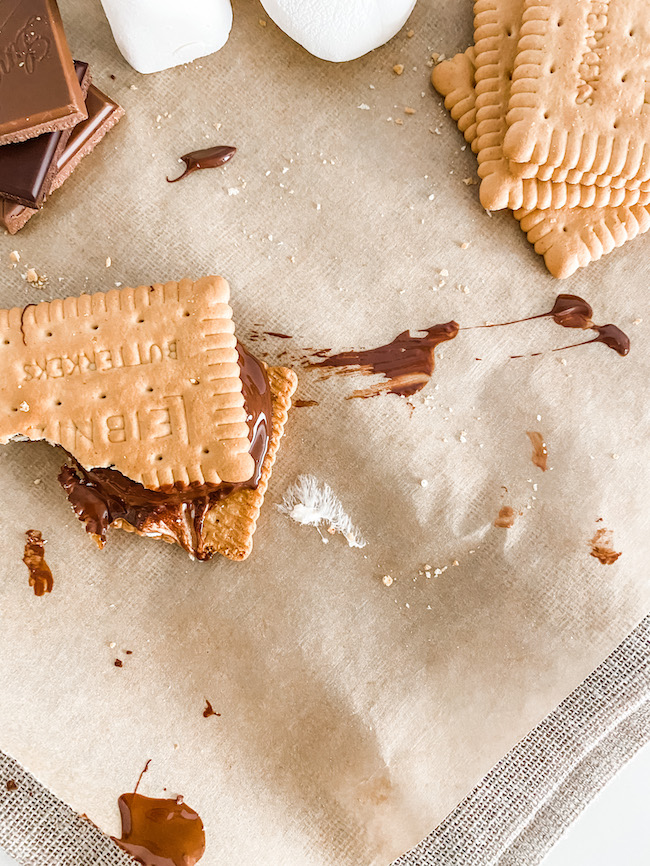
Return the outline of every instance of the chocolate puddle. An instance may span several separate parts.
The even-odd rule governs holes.
[[[183,802],[183,798],[150,798],[137,793],[140,782],[149,765],[148,760],[132,793],[122,794],[118,799],[122,828],[121,838],[111,837],[120,847],[145,866],[194,866],[205,853],[205,834],[202,821],[197,812]]]
[[[206,698],[206,706],[203,712],[203,717],[208,718],[211,716],[221,716],[221,714],[215,711],[212,706],[211,702]]]
[[[29,584],[33,589],[36,596],[41,597],[45,594],[51,592],[53,587],[53,577],[50,569],[45,560],[44,540],[40,531],[34,530],[27,530],[26,535],[27,539],[24,550],[23,562],[27,565],[29,572]]]
[[[547,467],[548,454],[543,436],[539,431],[525,431],[530,441],[533,449],[531,458],[533,463],[543,471],[546,471]]]
[[[167,178],[168,183],[174,183],[180,181],[195,171],[222,166],[232,158],[236,152],[236,148],[231,146],[216,146],[210,148],[194,151],[181,156],[180,159],[185,163],[186,167],[185,171],[179,177],[172,179]]]
[[[419,337],[411,336],[410,331],[404,331],[388,344],[372,349],[357,351],[348,351],[326,356],[324,360],[308,364],[309,368],[338,368],[337,372],[344,373],[360,372],[365,375],[382,374],[386,380],[368,388],[356,390],[348,399],[373,397],[383,393],[391,393],[406,397],[413,395],[422,389],[431,378],[435,367],[434,351],[437,346],[456,337],[460,326],[454,321],[419,330],[425,336]],[[321,357],[330,350],[323,350],[312,353],[317,357]]]
[[[104,546],[109,525],[117,520],[124,521],[146,535],[162,536],[176,542],[198,560],[208,560],[214,552],[204,543],[202,530],[206,513],[214,503],[227,497],[236,490],[244,488],[251,489],[258,485],[270,438],[272,413],[271,395],[265,368],[238,343],[239,362],[251,441],[250,452],[256,462],[253,476],[245,482],[195,485],[150,490],[110,468],[85,469],[74,460],[60,470],[59,479],[77,516],[85,524],[87,532],[94,536],[100,548]]]

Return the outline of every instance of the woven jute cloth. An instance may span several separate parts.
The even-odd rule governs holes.
[[[424,841],[394,862],[393,866],[530,866],[540,862],[548,850],[598,791],[641,746],[650,740],[650,617],[646,618],[620,646],[551,714],[496,765],[485,778]],[[132,862],[130,857],[88,820],[72,811],[11,758],[0,752],[0,846],[23,866],[84,866],[97,863],[115,866]],[[15,782],[16,790],[7,791],[7,781]]]

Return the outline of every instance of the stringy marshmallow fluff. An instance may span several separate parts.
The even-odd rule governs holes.
[[[318,58],[335,62],[346,61],[358,58],[388,41],[401,29],[415,6],[415,0],[261,0],[263,7],[276,24],[289,36]]]

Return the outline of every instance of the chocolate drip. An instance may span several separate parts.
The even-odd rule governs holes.
[[[422,329],[423,337],[413,337],[408,330],[401,333],[390,343],[373,349],[358,351],[347,351],[327,356],[323,361],[310,363],[310,367],[339,368],[342,373],[360,372],[366,375],[381,374],[387,381],[371,387],[353,392],[352,397],[370,397],[385,393],[391,393],[407,397],[419,392],[430,379],[435,367],[434,351],[437,346],[456,337],[460,327],[455,321]],[[330,350],[313,353],[321,357]]]
[[[596,332],[597,336],[590,340],[555,349],[552,351],[561,351],[579,346],[586,345],[593,343],[602,343],[615,351],[622,356],[626,356],[630,350],[630,339],[618,326],[611,324],[601,326],[592,325],[590,329]]]
[[[118,802],[122,826],[122,834],[120,839],[112,837],[115,842],[137,860],[145,866],[194,866],[205,853],[205,833],[202,820],[194,809],[182,802],[182,798],[170,799],[149,798],[135,792],[121,795]]]
[[[23,562],[27,565],[29,572],[29,584],[33,589],[36,596],[40,597],[52,591],[53,585],[53,577],[50,569],[45,560],[44,553],[44,543],[41,532],[36,530],[29,530],[25,533],[27,539],[24,550]]]
[[[72,466],[64,466],[58,477],[75,512],[102,548],[105,544],[108,526],[117,520],[123,521],[146,535],[161,536],[177,543],[198,560],[208,560],[213,552],[205,543],[202,532],[205,515],[212,505],[242,488],[253,489],[258,485],[270,438],[272,413],[271,395],[265,368],[238,343],[239,362],[251,444],[250,451],[255,463],[255,469],[251,478],[244,482],[194,485],[150,490],[113,469],[107,468],[86,469],[74,461]]]
[[[184,178],[195,171],[205,169],[219,167],[223,165],[231,159],[236,152],[236,148],[231,146],[215,146],[215,147],[194,151],[181,156],[180,159],[185,163],[186,167],[185,171],[179,177],[172,179],[167,178],[168,183],[174,183]]]

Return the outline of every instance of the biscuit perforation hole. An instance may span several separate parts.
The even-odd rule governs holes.
[[[56,401],[55,401],[54,405],[58,407],[62,405],[62,401],[58,400]]]
[[[154,388],[152,386],[148,386],[146,389],[146,391],[150,393],[154,391]]]
[[[210,453],[210,449],[206,448],[203,449],[203,454],[207,454],[206,455]]]
[[[137,318],[137,323],[140,324],[144,323],[144,318],[139,318],[138,320]]]
[[[10,341],[8,339],[4,339],[3,341],[3,345],[10,345]]]
[[[157,460],[155,461],[162,461],[163,459],[163,455],[157,455],[155,459]]]
[[[183,317],[189,317],[191,314],[191,312],[187,310],[183,312]]]
[[[53,335],[54,334],[50,331],[47,331],[45,334],[46,337],[52,337]]]
[[[91,327],[92,330],[97,330],[99,329],[99,325],[95,324],[94,323]]]

